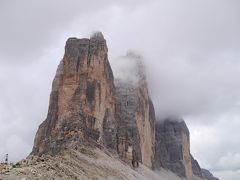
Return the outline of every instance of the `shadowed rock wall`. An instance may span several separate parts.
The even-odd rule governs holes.
[[[192,172],[192,168],[190,150],[189,132],[187,127],[184,121],[182,120],[177,120],[167,119],[163,121],[158,121],[155,128],[156,132],[156,141],[155,152],[156,150],[154,167],[159,170],[162,166],[162,168],[169,169],[177,174],[181,177],[185,177],[188,180],[192,180],[193,175]]]

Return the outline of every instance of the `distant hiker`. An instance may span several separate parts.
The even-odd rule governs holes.
[[[5,159],[5,164],[8,164],[8,154],[6,154]]]

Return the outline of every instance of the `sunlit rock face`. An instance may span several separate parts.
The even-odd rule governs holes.
[[[153,105],[149,96],[148,87],[144,70],[144,67],[139,56],[129,53],[127,56],[123,57],[126,62],[127,67],[123,67],[125,74],[116,77],[119,78],[115,80],[116,88],[116,114],[118,124],[117,143],[117,150],[121,158],[127,162],[132,164],[134,167],[138,166],[139,161],[140,162],[149,167],[152,167],[153,157],[154,159],[155,126],[154,128],[155,120],[155,114]]]
[[[45,153],[55,154],[69,145],[75,142],[80,142],[103,146],[117,152],[122,159],[135,167],[142,163],[151,168],[153,165],[155,137],[155,114],[153,105],[149,95],[145,72],[140,56],[130,53],[126,56],[128,68],[123,78],[117,78],[115,82],[117,88],[115,88],[113,74],[108,59],[108,51],[105,39],[101,33],[96,33],[89,39],[85,39],[69,38],[66,43],[64,57],[60,63],[53,82],[47,119],[40,125],[36,135],[32,155],[41,155]]]
[[[154,168],[158,169],[162,168],[169,169],[177,174],[181,177],[185,177],[188,180],[192,180],[193,177],[191,159],[190,150],[189,131],[184,121],[180,119],[167,119],[163,121],[157,121],[155,129],[156,131],[156,144],[155,151],[156,149]]]
[[[115,110],[115,91],[113,74],[108,59],[108,50],[105,39],[101,33],[96,33],[89,39],[82,39],[72,38],[68,39],[66,43],[64,56],[59,66],[53,82],[48,114],[46,120],[40,125],[35,138],[32,154],[40,155],[46,152],[54,153],[60,150],[69,143],[77,141],[92,142],[112,149],[116,149],[116,133]]]
[[[130,53],[126,57],[133,59],[130,72],[127,80],[124,78],[118,78],[115,82],[117,88],[115,88],[113,74],[108,59],[108,51],[105,39],[101,33],[96,33],[89,39],[80,39],[72,38],[68,39],[65,48],[65,54],[59,66],[53,82],[48,115],[46,120],[40,125],[36,135],[32,154],[39,155],[46,153],[50,153],[54,154],[65,148],[70,144],[76,142],[80,142],[103,146],[118,153],[121,159],[135,167],[142,163],[151,168],[154,156],[154,147],[155,137],[154,133],[155,115],[153,105],[149,96],[147,83],[143,65],[139,57]]]

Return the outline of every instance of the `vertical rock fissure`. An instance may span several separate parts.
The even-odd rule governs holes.
[[[76,69],[78,73],[80,62],[80,57],[78,57]]]
[[[89,40],[88,46],[87,59],[87,65],[91,64],[90,63],[91,57],[90,53],[91,51],[91,45],[90,47],[91,40]]]

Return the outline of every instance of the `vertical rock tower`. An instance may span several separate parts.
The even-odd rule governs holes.
[[[132,64],[128,64],[129,66],[124,68],[125,72],[130,73],[129,77],[121,78],[115,80],[116,88],[116,98],[117,102],[116,111],[118,125],[117,140],[117,150],[121,158],[134,166],[138,166],[138,162],[140,162],[147,166],[151,168],[154,156],[155,130],[155,114],[153,105],[149,95],[147,82],[143,64],[140,57],[130,52],[125,58],[125,60],[134,62]],[[126,68],[129,68],[127,72],[126,72]],[[128,67],[132,65],[131,69]]]
[[[185,179],[188,180],[192,180],[193,178],[192,166],[191,161],[190,146],[189,131],[184,121],[180,119],[167,119],[163,121],[158,121],[156,124],[156,143],[155,150],[156,148],[155,158],[155,162],[154,164],[156,169],[160,169],[162,167],[166,169],[169,169],[177,174],[181,177],[187,178]]]
[[[91,142],[105,146],[114,149],[116,146],[116,124],[114,116],[115,114],[115,98],[114,100],[115,91],[113,74],[108,59],[108,49],[102,33],[97,32],[89,39],[83,39],[71,38],[67,40],[65,48],[65,53],[56,73],[56,75],[53,82],[48,113],[46,120],[40,125],[35,138],[32,154],[39,155],[49,152],[54,153],[58,151],[69,143],[77,141]]]

